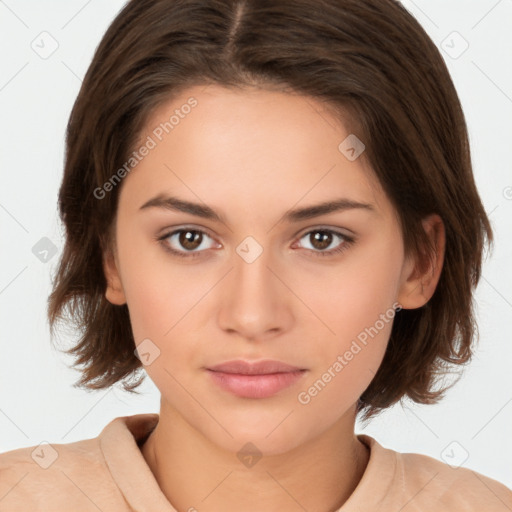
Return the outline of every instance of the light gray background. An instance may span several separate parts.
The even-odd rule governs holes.
[[[0,0],[0,167],[1,177],[0,200],[0,452],[44,442],[65,443],[97,436],[103,427],[114,417],[159,410],[159,391],[149,379],[138,389],[144,394],[140,397],[127,395],[117,385],[108,391],[88,392],[72,388],[79,375],[66,367],[72,360],[51,349],[45,311],[50,281],[63,245],[56,209],[57,194],[63,167],[65,126],[83,76],[102,35],[124,3],[119,0],[26,1]],[[497,237],[494,254],[486,261],[477,294],[480,340],[474,360],[444,401],[435,406],[397,405],[373,421],[364,431],[359,424],[357,430],[373,436],[383,445],[399,451],[421,453],[470,468],[512,486],[512,342],[512,232],[512,0],[408,0],[403,2],[441,49],[459,93],[469,125],[476,181]],[[32,248],[43,236],[54,242],[58,252],[43,263],[32,253]],[[52,45],[59,44],[53,54],[40,56],[32,47],[43,53],[52,49]],[[70,339],[64,331],[61,339]]]

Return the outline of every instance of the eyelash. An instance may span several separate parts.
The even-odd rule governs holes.
[[[310,234],[318,232],[332,234],[341,238],[343,241],[337,248],[326,251],[307,249],[306,250],[310,251],[316,256],[323,257],[334,256],[340,254],[346,250],[355,242],[354,238],[340,232],[331,229],[317,228],[304,233],[299,239],[299,240]],[[176,234],[188,231],[205,235],[211,238],[205,231],[198,229],[185,227],[167,233],[157,238],[157,240],[163,247],[167,251],[177,256],[187,258],[192,258],[199,257],[203,251],[188,252],[178,251],[170,247],[166,242],[167,239]]]

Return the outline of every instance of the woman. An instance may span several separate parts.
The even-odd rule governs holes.
[[[84,367],[80,385],[101,390],[145,370],[161,392],[161,413],[116,418],[94,439],[14,450],[0,456],[0,510],[191,510],[206,511],[507,510],[512,508],[512,491],[488,477],[417,454],[402,454],[383,447],[372,437],[353,433],[357,414],[367,421],[405,396],[419,403],[435,403],[443,395],[438,383],[449,367],[469,361],[475,327],[471,300],[480,276],[483,248],[493,235],[473,179],[465,121],[457,95],[438,50],[412,16],[393,0],[249,1],[131,0],[112,23],[97,50],[70,116],[65,171],[59,198],[60,213],[66,228],[66,243],[48,306],[52,325],[68,317],[75,321],[82,337],[71,352]],[[133,391],[140,381],[125,386]]]

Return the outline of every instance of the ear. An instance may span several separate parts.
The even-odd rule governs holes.
[[[444,224],[440,216],[435,213],[422,220],[423,227],[432,246],[433,253],[430,255],[426,248],[421,254],[414,257],[410,256],[406,260],[402,274],[402,280],[397,299],[403,309],[413,309],[420,308],[428,302],[434,293],[438,283],[443,265],[445,250],[445,229]]]
[[[126,303],[126,300],[118,268],[117,258],[111,249],[105,251],[103,259],[103,266],[107,284],[105,295],[109,302],[115,305],[122,305]]]

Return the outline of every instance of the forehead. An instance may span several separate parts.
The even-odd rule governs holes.
[[[155,145],[128,177],[125,184],[131,197],[146,198],[161,193],[175,194],[179,189],[185,197],[195,200],[205,198],[209,204],[220,206],[229,198],[230,204],[238,203],[254,210],[274,203],[282,208],[291,208],[296,202],[312,203],[330,196],[349,196],[353,200],[382,203],[382,191],[363,154],[355,160],[347,158],[345,141],[354,137],[345,119],[339,119],[323,102],[311,97],[279,91],[254,88],[230,89],[215,85],[191,87],[157,108],[149,118],[140,136],[140,142],[151,139]]]

